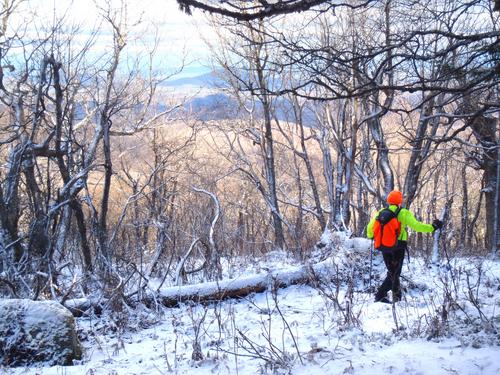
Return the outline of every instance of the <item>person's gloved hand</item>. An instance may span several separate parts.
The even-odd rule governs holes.
[[[434,230],[438,230],[442,228],[443,224],[442,220],[436,219],[432,222],[432,226],[434,227]]]

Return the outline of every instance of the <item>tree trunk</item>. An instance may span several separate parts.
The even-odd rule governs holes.
[[[497,139],[497,158],[496,181],[496,187],[494,207],[495,216],[494,217],[494,228],[493,239],[496,240],[492,249],[495,254],[498,255],[500,254],[500,136]]]
[[[63,108],[64,92],[60,82],[60,74],[61,64],[53,60],[52,64],[56,105],[56,115],[55,148],[59,172],[65,185],[69,183],[71,179],[69,166],[72,162],[72,151],[69,147],[66,154],[67,164],[65,161],[61,149],[63,122]],[[75,189],[66,189],[66,194],[60,197],[61,200],[69,200],[69,205],[75,214],[84,264],[85,271],[90,272],[93,270],[91,250],[87,238],[87,231],[85,217],[80,203],[77,198],[77,196],[81,188]],[[71,223],[71,214],[67,212],[65,206],[65,212],[62,216],[62,221],[59,226],[60,233],[55,247],[61,252],[64,245],[67,231]],[[70,137],[73,137],[73,129],[72,122],[74,118],[76,105],[72,101],[70,115],[68,121],[68,132]]]
[[[12,258],[15,263],[19,262],[23,254],[23,249],[18,239],[18,223],[20,214],[19,209],[19,182],[22,160],[25,146],[22,142],[10,151],[8,162],[8,170],[4,185],[0,192],[0,219],[2,226],[2,240],[4,248],[8,246],[13,248],[13,254]]]
[[[499,187],[498,183],[500,179],[499,155],[500,141],[498,141],[496,133],[498,125],[498,119],[487,117],[483,115],[476,115],[470,121],[473,132],[482,149],[482,156],[480,164],[484,172],[483,176],[484,186],[483,190],[484,194],[485,204],[486,233],[485,244],[486,248],[494,252],[498,251],[499,234],[500,232],[498,216],[500,207],[498,203],[498,191]]]
[[[330,143],[328,139],[328,130],[323,126],[320,131],[320,135],[316,137],[319,145],[322,152],[323,170],[323,174],[325,181],[330,211],[329,214],[329,223],[331,227],[334,223],[335,189],[335,185],[333,176],[334,170],[330,149]]]
[[[303,237],[304,211],[304,196],[302,182],[302,178],[299,165],[297,153],[293,153],[293,157],[295,172],[295,177],[297,192],[298,200],[297,215],[296,217],[293,236],[295,241],[295,248],[302,254],[301,238]]]
[[[284,233],[277,195],[275,163],[274,148],[274,142],[272,129],[271,112],[271,106],[268,94],[266,90],[267,85],[263,73],[264,70],[258,57],[255,62],[257,66],[257,74],[261,92],[260,99],[263,105],[265,130],[262,145],[264,160],[265,177],[268,186],[269,202],[270,205],[274,231],[274,246],[279,249],[283,249],[285,244]]]
[[[87,237],[87,230],[85,218],[81,205],[79,201],[74,200],[71,204],[71,206],[75,214],[75,217],[77,222],[77,226],[80,237],[80,244],[82,248],[82,253],[84,261],[85,269],[87,272],[91,272],[93,270],[91,250]]]
[[[304,128],[301,117],[298,121],[300,136],[301,152],[301,156],[305,164],[312,193],[315,204],[316,215],[320,224],[322,231],[326,228],[326,221],[323,212],[315,178],[312,165],[310,159],[306,146],[305,140]]]
[[[357,199],[357,209],[358,215],[357,219],[356,232],[357,235],[362,237],[366,235],[365,230],[370,219],[369,205],[368,198],[368,193],[367,189],[365,189],[363,180],[358,176]],[[369,129],[365,132],[367,133],[363,132],[363,140],[361,148],[361,161],[360,168],[363,172],[371,161],[369,138]]]
[[[462,197],[461,218],[460,241],[460,246],[465,249],[466,241],[466,236],[468,232],[469,214],[468,186],[467,175],[467,166],[464,164],[461,171],[462,183]]]
[[[342,210],[344,222],[346,227],[349,227],[351,216],[351,209],[350,209],[353,193],[353,179],[355,164],[355,160],[357,152],[359,116],[359,99],[353,98],[352,111],[350,125],[350,148],[347,150],[345,176],[344,181],[345,187],[342,202]]]
[[[46,210],[43,206],[42,194],[35,177],[35,159],[30,155],[26,155],[23,164],[23,170],[26,180],[26,184],[32,203],[32,211],[34,214],[30,229],[29,241],[29,245],[28,249],[31,254],[38,258],[50,261],[44,257],[48,256],[49,249],[48,218]],[[39,270],[43,272],[47,272],[48,263],[44,261]]]
[[[103,134],[103,142],[104,164],[105,173],[101,203],[101,208],[100,212],[97,237],[100,251],[102,256],[109,262],[111,261],[111,256],[109,247],[107,242],[108,238],[107,225],[107,218],[109,203],[111,185],[112,169],[110,134],[111,121],[107,118],[105,114],[102,114],[101,125],[104,129]]]
[[[378,116],[374,116],[373,118],[369,120],[369,126],[371,133],[373,139],[375,143],[377,151],[377,164],[383,179],[383,189],[384,193],[383,196],[386,197],[394,188],[394,177],[392,169],[390,165],[389,154],[389,150],[386,144],[383,134],[382,128],[380,123],[380,119]],[[366,107],[365,112],[369,113]]]
[[[437,131],[439,123],[439,117],[430,118],[434,101],[432,100],[426,104],[424,108],[420,110],[420,117],[415,135],[411,143],[412,147],[411,155],[408,165],[404,183],[403,192],[405,199],[405,205],[408,209],[415,198],[418,187],[421,172],[425,162],[429,156],[432,139],[435,135]],[[427,134],[429,125],[433,125],[429,135]],[[440,107],[436,110],[439,112],[442,108]]]

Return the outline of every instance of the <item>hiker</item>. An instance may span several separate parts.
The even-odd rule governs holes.
[[[441,220],[435,219],[432,224],[426,224],[418,221],[410,211],[401,207],[403,200],[403,195],[400,191],[394,190],[389,193],[387,197],[388,207],[381,209],[370,221],[367,227],[367,237],[374,240],[374,248],[382,252],[385,265],[387,269],[387,275],[384,281],[379,288],[375,296],[375,302],[382,302],[391,303],[387,296],[388,291],[392,290],[392,294],[393,302],[400,301],[402,296],[400,285],[400,277],[405,253],[407,249],[407,243],[408,235],[406,229],[407,226],[418,232],[431,233],[441,228],[443,224]]]

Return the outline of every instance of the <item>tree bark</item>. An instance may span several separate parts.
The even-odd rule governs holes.
[[[422,169],[425,162],[429,156],[433,137],[435,136],[439,123],[439,118],[437,117],[432,118],[431,116],[433,112],[432,107],[435,100],[430,100],[420,112],[420,116],[415,136],[411,142],[412,148],[410,159],[408,165],[404,183],[403,192],[405,199],[405,205],[408,209],[415,198]],[[431,125],[430,135],[427,135],[429,125]],[[443,107],[438,107],[437,111],[439,112]]]
[[[99,219],[97,238],[98,238],[99,248],[101,253],[108,262],[111,260],[110,250],[108,244],[107,217],[109,206],[109,201],[111,188],[112,166],[111,153],[110,134],[111,120],[108,119],[105,114],[102,114],[101,125],[104,130],[103,133],[103,142],[104,164],[105,173],[104,180],[100,214]]]
[[[0,189],[0,218],[2,225],[1,233],[3,246],[4,251],[9,250],[5,247],[9,246],[13,248],[13,259],[16,263],[20,261],[23,253],[22,247],[18,240],[19,202],[19,182],[21,165],[24,149],[24,145],[20,143],[10,151],[8,162],[8,172],[2,189]]]
[[[334,222],[335,191],[335,185],[333,176],[334,170],[330,149],[330,143],[328,137],[329,132],[326,127],[322,127],[320,131],[320,135],[316,137],[316,139],[320,147],[322,153],[323,169],[323,174],[325,181],[326,186],[329,205],[330,208],[328,221],[330,226],[332,226]]]
[[[390,165],[389,154],[389,150],[386,143],[384,138],[379,116],[375,116],[369,120],[369,126],[373,140],[375,144],[377,151],[377,164],[382,175],[383,181],[383,188],[384,192],[383,196],[386,197],[394,188],[394,177],[392,169]]]
[[[482,149],[481,155],[480,166],[483,171],[485,208],[486,230],[485,247],[493,252],[498,251],[499,234],[500,232],[498,216],[500,207],[498,203],[499,175],[499,154],[500,142],[497,137],[498,120],[492,117],[487,117],[481,114],[472,117],[469,121],[470,125],[477,140]]]
[[[62,132],[64,119],[63,108],[64,92],[60,82],[60,74],[61,64],[51,58],[52,72],[54,83],[56,116],[55,143],[55,148],[59,172],[65,185],[71,182],[71,176],[68,166],[72,161],[71,148],[68,148],[66,157],[69,163],[65,162],[64,157],[61,151]],[[66,192],[58,199],[61,201],[68,200],[71,208],[75,214],[84,264],[85,271],[90,272],[93,270],[91,250],[87,238],[87,231],[84,214],[80,202],[76,199],[81,188],[75,189],[61,189]],[[56,243],[56,246],[60,252],[65,241],[67,230],[70,224],[70,214],[65,212],[62,216],[59,228],[61,232]],[[75,104],[72,103],[71,115],[69,119],[69,135],[72,137],[73,130],[72,125]],[[83,187],[83,184],[79,186]]]
[[[461,216],[462,216],[461,220],[460,239],[460,245],[464,249],[466,245],[466,236],[468,232],[469,216],[469,205],[467,179],[467,166],[464,164],[461,171],[462,183],[462,199]]]
[[[257,76],[257,82],[259,89],[259,99],[263,105],[264,123],[265,128],[263,140],[261,145],[264,158],[264,164],[265,176],[268,187],[269,200],[274,230],[274,246],[279,249],[283,249],[285,244],[284,232],[277,194],[275,161],[274,148],[274,142],[272,126],[271,103],[267,88],[268,84],[264,75],[265,69],[265,61],[268,55],[262,56],[262,52],[266,55],[267,51],[262,51],[265,48],[261,41],[263,34],[253,35],[255,44],[254,48],[253,65],[254,63]],[[259,23],[259,28],[262,28],[262,23]]]
[[[265,134],[263,144],[263,150],[265,161],[265,173],[269,191],[269,202],[271,206],[271,212],[274,230],[274,244],[276,248],[283,249],[285,242],[282,222],[280,212],[276,186],[276,176],[274,150],[274,142],[272,130],[272,125],[270,111],[270,105],[268,99],[267,94],[263,92],[262,99],[264,114]],[[258,70],[260,83],[264,85],[264,80],[261,69]]]
[[[304,161],[306,167],[309,183],[313,197],[315,205],[315,209],[317,218],[323,232],[326,227],[326,221],[324,216],[320,198],[311,162],[308,151],[306,146],[305,139],[304,126],[302,116],[302,108],[300,108],[299,104],[296,97],[294,97],[293,100],[295,115],[297,123],[299,130],[300,138],[301,152],[299,155]]]

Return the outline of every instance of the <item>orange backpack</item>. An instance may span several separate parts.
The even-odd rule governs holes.
[[[381,210],[375,219],[374,228],[374,248],[375,248],[383,252],[395,252],[397,249],[399,235],[401,232],[401,224],[397,218],[401,208],[399,208],[393,213],[388,207]]]

